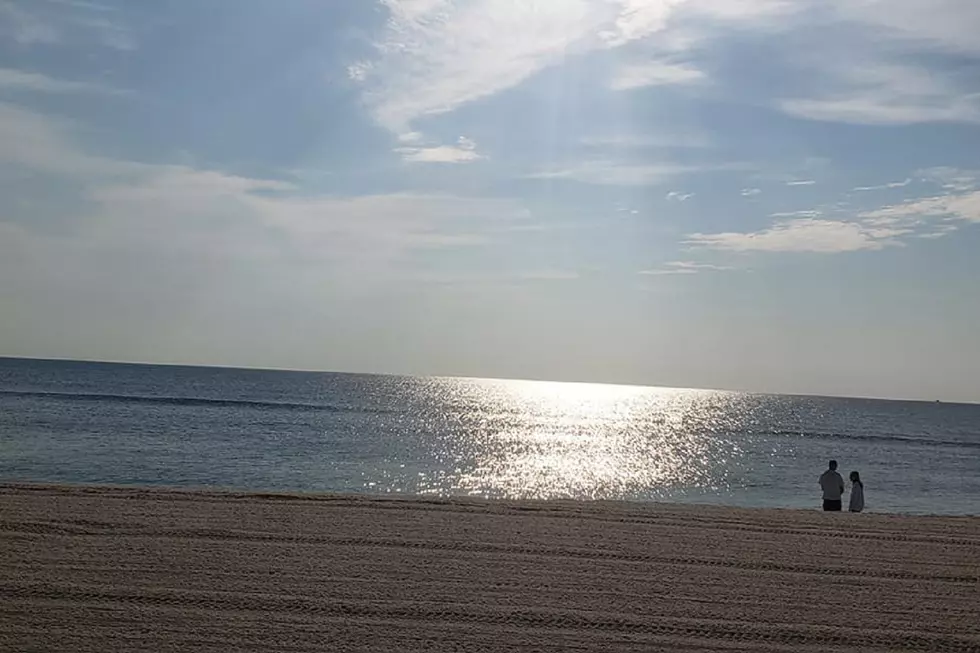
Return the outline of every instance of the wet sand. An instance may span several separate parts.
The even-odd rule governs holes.
[[[0,651],[117,651],[652,651],[980,651],[980,518],[924,517],[650,504],[399,499],[326,495],[278,495],[84,487],[0,485]]]

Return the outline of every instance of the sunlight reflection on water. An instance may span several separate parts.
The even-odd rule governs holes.
[[[434,443],[445,471],[419,480],[419,492],[441,494],[475,494],[483,496],[519,498],[608,498],[665,496],[672,488],[696,486],[716,490],[727,488],[732,480],[730,462],[740,449],[730,434],[738,419],[743,395],[712,391],[646,388],[621,386],[515,381],[437,379],[429,396],[441,397],[441,410],[450,427],[435,430],[442,442]]]
[[[977,514],[980,497],[978,406],[594,385],[266,371],[0,359],[0,480],[69,483],[149,484],[262,490],[461,495],[500,497],[660,500],[751,506],[820,508],[818,476],[830,458],[838,459],[846,470],[861,470],[870,511]]]

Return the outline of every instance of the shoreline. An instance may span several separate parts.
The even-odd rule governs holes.
[[[682,509],[753,511],[771,511],[809,514],[814,512],[823,514],[817,490],[812,507],[776,506],[751,506],[714,502],[625,499],[525,498],[487,497],[466,495],[352,492],[313,490],[287,490],[244,488],[229,486],[202,486],[134,483],[130,484],[0,480],[0,495],[11,490],[40,493],[96,494],[133,492],[209,496],[217,498],[261,498],[306,501],[368,500],[432,503],[490,505],[531,504],[558,507],[564,505],[618,506],[640,510],[650,506],[672,506]],[[961,520],[980,520],[980,513],[938,513],[865,510],[860,513],[850,513],[845,506],[839,514],[856,518],[891,517],[914,519]]]
[[[743,508],[694,504],[553,500],[531,501],[348,494],[250,492],[163,487],[0,483],[0,649],[49,651],[254,650],[272,651],[483,650],[601,651],[664,650],[980,651],[980,517],[829,513],[787,508]]]

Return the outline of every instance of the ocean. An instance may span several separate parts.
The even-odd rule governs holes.
[[[831,458],[839,460],[842,474],[860,470],[869,511],[920,514],[980,514],[980,405],[756,394],[721,391],[482,379],[430,378],[0,358],[0,481],[136,484],[257,490],[514,498],[667,501],[758,507],[820,508],[818,478]]]

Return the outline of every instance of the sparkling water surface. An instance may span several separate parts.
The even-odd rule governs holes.
[[[839,459],[842,473],[860,470],[870,511],[949,514],[980,514],[980,405],[765,395],[699,390],[476,379],[426,378],[0,359],[0,481],[24,481],[176,485],[270,490],[463,495],[499,498],[662,500],[752,506],[816,507],[820,499],[817,478],[830,458]]]

